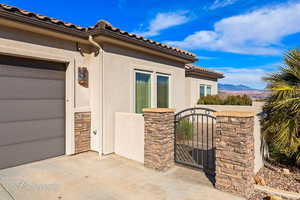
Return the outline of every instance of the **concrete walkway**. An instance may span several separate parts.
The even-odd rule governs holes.
[[[0,200],[34,200],[49,199],[54,200],[58,199],[65,200],[221,200],[235,200],[243,199],[219,191],[213,188],[203,173],[193,170],[177,166],[165,173],[159,173],[146,168],[141,164],[123,158],[115,155],[99,158],[98,154],[90,152],[74,156],[65,156],[20,166],[3,170],[0,170]]]

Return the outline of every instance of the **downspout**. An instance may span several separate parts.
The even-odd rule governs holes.
[[[94,40],[92,34],[91,36],[90,34],[88,39],[91,44],[97,48],[98,48],[100,54],[101,53],[102,53],[103,50],[101,46],[95,41]]]
[[[95,54],[96,55],[98,54],[99,56],[100,71],[102,76],[101,83],[101,94],[100,92],[101,103],[100,108],[101,106],[101,114],[100,112],[101,120],[101,128],[100,126],[101,132],[101,146],[99,150],[99,153],[103,155],[103,136],[104,131],[103,126],[104,126],[103,117],[103,104],[104,97],[103,99],[104,87],[104,67],[103,60],[104,62],[103,53],[104,52],[102,47],[94,40],[92,35],[89,35],[88,41],[94,46],[98,49],[98,53]]]

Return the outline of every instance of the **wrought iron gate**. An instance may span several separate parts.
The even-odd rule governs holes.
[[[215,144],[214,140],[215,124],[215,118],[212,114],[215,110],[204,108],[191,108],[183,110],[175,115],[175,161],[178,163],[201,169],[207,173],[214,175],[215,169]]]

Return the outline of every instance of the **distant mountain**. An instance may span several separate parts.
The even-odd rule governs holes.
[[[262,90],[256,89],[240,84],[241,85],[227,84],[222,84],[218,83],[218,87],[220,91],[264,91]]]

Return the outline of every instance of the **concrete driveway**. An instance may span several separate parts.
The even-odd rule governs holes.
[[[65,156],[7,169],[0,171],[0,200],[40,200],[42,199],[59,200],[157,200],[234,200],[243,199],[219,191],[213,188],[201,172],[177,166],[165,173],[160,173],[143,167],[143,165],[123,158],[115,155],[99,158],[98,154],[90,152],[74,156]]]

